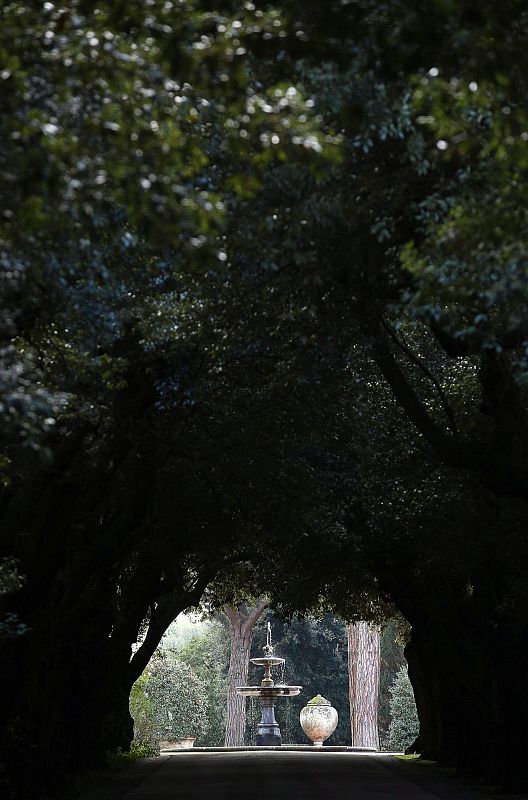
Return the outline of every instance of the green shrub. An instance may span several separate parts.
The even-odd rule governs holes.
[[[160,655],[148,668],[145,692],[151,706],[154,736],[156,740],[177,739],[189,736],[200,737],[204,734],[207,722],[206,688],[204,683],[189,666],[173,656]]]
[[[134,721],[134,737],[131,748],[144,749],[156,752],[157,750],[154,732],[154,724],[151,701],[145,692],[148,676],[145,671],[132,687],[129,704],[130,713]],[[150,751],[149,755],[154,754]]]
[[[395,750],[403,750],[413,742],[419,731],[419,724],[412,686],[408,676],[406,667],[402,666],[396,676],[390,690],[390,708],[391,720],[389,728],[389,746]]]

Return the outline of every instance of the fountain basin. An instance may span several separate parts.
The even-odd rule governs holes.
[[[294,696],[299,694],[302,688],[301,686],[286,686],[276,685],[268,687],[258,686],[250,686],[236,687],[236,691],[238,695],[249,697],[273,698],[287,696]]]

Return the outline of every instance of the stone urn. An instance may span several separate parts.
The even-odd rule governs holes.
[[[322,747],[325,740],[330,737],[335,730],[338,722],[338,713],[324,697],[317,695],[300,711],[300,723],[303,730],[308,737],[313,743],[314,747]]]

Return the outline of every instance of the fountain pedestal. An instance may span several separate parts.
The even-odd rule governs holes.
[[[261,697],[261,719],[258,725],[257,732],[257,746],[281,746],[282,742],[282,738],[279,726],[275,718],[275,697]]]

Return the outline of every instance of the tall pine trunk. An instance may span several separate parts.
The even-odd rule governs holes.
[[[351,728],[351,746],[379,748],[378,715],[380,671],[380,632],[378,627],[365,622],[355,622],[347,625],[349,681],[349,693]]]
[[[237,608],[225,607],[224,611],[229,621],[231,638],[231,647],[227,686],[227,708],[225,742],[225,747],[236,747],[244,745],[244,739],[246,720],[245,698],[236,694],[236,687],[247,684],[250,653],[254,626],[269,604],[269,600],[265,598],[258,601],[256,606],[252,608],[242,605]]]

